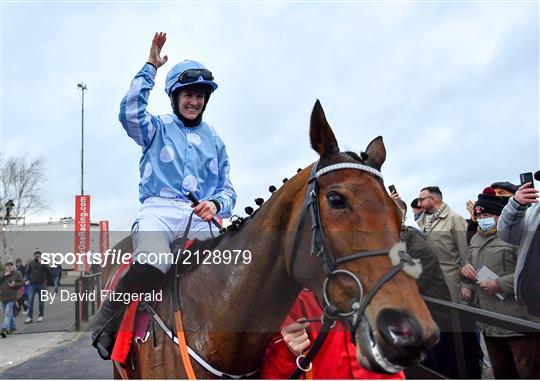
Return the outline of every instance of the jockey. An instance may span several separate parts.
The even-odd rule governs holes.
[[[129,90],[121,102],[119,119],[127,133],[142,149],[139,190],[142,206],[132,227],[133,253],[133,262],[119,281],[115,291],[119,293],[149,292],[158,285],[173,263],[172,256],[159,256],[160,260],[151,262],[149,253],[171,253],[170,245],[173,240],[183,235],[192,212],[194,213],[190,229],[193,234],[206,237],[211,226],[208,222],[215,216],[230,217],[236,201],[236,193],[229,179],[229,161],[224,144],[214,129],[201,119],[211,94],[218,87],[210,71],[197,61],[185,60],[172,67],[167,75],[165,91],[170,98],[173,114],[153,116],[146,110],[150,91],[153,87],[157,69],[167,62],[167,55],[161,57],[161,50],[166,40],[166,33],[156,33],[153,39],[149,59],[134,79]],[[126,306],[122,301],[106,299],[95,319],[92,344],[103,359],[110,359],[116,333]],[[186,196],[189,191],[201,202],[196,206],[192,205]]]

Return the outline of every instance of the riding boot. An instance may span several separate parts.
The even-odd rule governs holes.
[[[93,323],[92,344],[98,351],[99,355],[105,360],[109,360],[114,346],[114,339],[119,328],[124,312],[129,305],[123,302],[124,297],[121,294],[119,300],[112,300],[109,298],[103,303]],[[164,276],[163,272],[151,265],[147,264],[133,263],[119,281],[114,292],[121,293],[144,293],[151,292],[159,283]]]

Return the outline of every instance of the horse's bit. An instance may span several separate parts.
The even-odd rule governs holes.
[[[344,169],[354,169],[367,172],[383,180],[381,172],[369,166],[358,163],[338,163],[319,169],[319,160],[313,167],[308,184],[308,192],[306,200],[306,207],[303,212],[293,245],[291,257],[289,264],[289,273],[294,279],[294,266],[308,211],[311,217],[312,226],[311,255],[318,256],[326,276],[323,285],[323,294],[325,305],[321,319],[323,327],[307,355],[302,355],[297,358],[297,368],[290,378],[298,378],[302,373],[311,369],[311,361],[319,350],[335,320],[346,319],[350,322],[352,335],[359,326],[366,324],[365,311],[371,301],[384,284],[394,277],[406,264],[414,266],[415,262],[406,251],[399,251],[399,263],[390,268],[373,286],[365,297],[361,281],[356,274],[344,269],[338,269],[339,265],[354,260],[383,255],[389,255],[390,251],[386,249],[376,250],[370,250],[355,252],[343,257],[336,258],[329,249],[323,233],[318,201],[318,178],[332,171]],[[351,278],[359,290],[359,296],[352,301],[348,311],[342,311],[331,302],[329,294],[329,287],[332,279],[340,275]],[[400,237],[400,244],[405,242],[404,230],[402,226]],[[392,371],[397,369],[386,369]]]

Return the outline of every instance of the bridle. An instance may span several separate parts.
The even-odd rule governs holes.
[[[370,173],[383,180],[382,175],[378,170],[360,163],[340,163],[318,169],[319,161],[313,167],[309,181],[305,207],[303,211],[294,241],[289,264],[289,273],[294,279],[294,266],[308,213],[311,217],[312,226],[311,255],[318,256],[326,276],[323,286],[323,294],[325,303],[324,314],[320,319],[324,325],[307,355],[298,356],[296,360],[297,368],[290,378],[298,378],[302,373],[310,370],[312,360],[317,354],[329,332],[337,320],[347,319],[350,323],[352,328],[351,332],[355,332],[358,326],[365,327],[366,333],[370,328],[369,323],[364,316],[365,310],[370,302],[383,285],[387,282],[408,264],[415,265],[414,260],[404,251],[399,251],[399,262],[377,281],[364,298],[362,284],[358,276],[347,270],[338,268],[341,264],[354,260],[389,254],[391,250],[384,249],[378,250],[370,250],[355,252],[343,257],[336,258],[329,249],[323,234],[318,202],[318,186],[317,181],[319,177],[334,170],[349,169],[355,169]],[[342,311],[331,302],[329,294],[329,286],[333,278],[340,275],[348,276],[353,279],[359,290],[359,296],[351,303],[348,311]],[[220,378],[235,379],[248,378],[254,375],[258,370],[239,375],[230,374],[217,370],[188,346],[188,354],[209,372]],[[374,361],[381,366],[380,371],[394,373],[402,369],[401,368],[385,360],[382,355],[375,353],[375,357],[370,353],[366,357],[374,357]],[[152,318],[164,331],[170,339],[178,343],[177,339],[172,331],[149,305],[144,305]],[[404,242],[404,231],[402,227],[400,244]],[[178,289],[176,284],[173,288],[175,294]],[[172,299],[178,301],[178,294]],[[184,241],[188,234],[184,233]],[[149,337],[148,333],[143,342]]]
[[[367,324],[369,329],[369,323],[365,317],[366,308],[383,285],[391,279],[407,265],[412,265],[416,263],[406,251],[398,251],[399,262],[390,268],[373,286],[365,296],[361,281],[357,275],[348,270],[337,268],[344,263],[376,256],[389,255],[391,250],[386,249],[368,250],[357,251],[342,257],[334,257],[328,246],[323,231],[318,200],[319,191],[318,180],[321,176],[337,170],[348,169],[354,169],[369,173],[383,181],[383,177],[380,171],[367,165],[359,163],[338,163],[319,169],[320,161],[313,165],[308,184],[305,205],[293,244],[289,265],[289,275],[294,278],[294,268],[303,230],[308,214],[311,218],[311,256],[315,255],[319,260],[326,276],[323,285],[323,294],[325,305],[321,319],[323,323],[323,327],[308,354],[297,357],[297,369],[290,378],[298,378],[303,372],[308,371],[308,367],[320,348],[335,320],[348,320],[353,335],[359,326]],[[351,278],[358,289],[358,297],[352,299],[347,311],[340,310],[332,301],[329,294],[330,282],[339,275]],[[381,359],[377,359],[383,371],[396,373],[400,368],[392,364],[381,364]],[[402,225],[399,245],[405,242],[405,231]]]

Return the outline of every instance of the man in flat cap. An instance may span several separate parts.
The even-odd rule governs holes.
[[[491,188],[495,191],[495,195],[501,197],[510,197],[514,195],[518,189],[519,188],[518,186],[507,181],[502,181],[504,182],[496,182],[492,184],[491,183]]]

